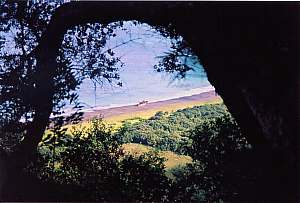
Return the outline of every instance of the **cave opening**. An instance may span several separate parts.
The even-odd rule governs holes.
[[[238,192],[231,193],[226,190],[221,191],[222,195],[230,194],[226,199],[249,200],[295,200],[297,176],[297,134],[296,113],[290,111],[290,106],[296,106],[294,97],[299,94],[294,87],[298,78],[296,73],[298,48],[298,6],[291,3],[277,5],[255,4],[239,4],[227,6],[216,3],[177,3],[173,5],[166,3],[131,3],[70,2],[51,10],[52,2],[48,10],[55,13],[49,24],[30,21],[29,28],[32,22],[37,38],[32,37],[31,29],[26,29],[27,18],[22,19],[22,12],[31,12],[33,9],[25,10],[26,6],[33,6],[29,3],[22,5],[15,16],[13,11],[0,17],[15,17],[15,21],[6,20],[0,23],[11,23],[24,28],[19,37],[25,37],[22,51],[30,56],[27,64],[37,66],[39,71],[33,71],[28,75],[33,76],[35,82],[26,82],[25,94],[21,93],[21,101],[31,101],[24,111],[30,111],[28,116],[34,117],[25,133],[20,153],[25,160],[32,155],[33,150],[42,138],[47,123],[53,107],[51,94],[61,95],[63,98],[76,99],[76,95],[65,93],[75,89],[73,77],[69,77],[73,73],[63,67],[70,61],[56,61],[56,57],[61,53],[59,49],[65,32],[74,25],[99,21],[107,23],[123,20],[137,19],[152,25],[171,26],[188,42],[196,56],[200,57],[210,83],[215,87],[239,125],[250,144],[251,155],[246,152],[239,157],[230,156],[238,163],[240,160],[240,171],[251,174],[256,174],[258,178],[248,179],[248,175],[240,175],[235,183],[242,184]],[[93,71],[93,63],[99,63],[99,56],[95,55],[90,61],[84,61],[90,68],[83,71],[80,80],[86,76],[94,77],[102,76],[108,79],[119,77],[113,73],[117,69],[111,68],[111,64],[117,64],[119,60],[104,60],[103,67],[110,68],[108,73]],[[193,192],[187,193],[189,197],[202,200],[209,197],[217,200],[219,192],[216,196],[207,193],[195,184],[192,188]],[[96,135],[105,142],[119,142],[110,139],[106,140],[102,135],[106,135],[107,131],[103,131],[103,126],[95,121],[95,125],[89,133]],[[15,91],[18,84],[11,85],[11,81],[23,81],[24,73],[20,73],[22,80],[2,80],[8,83],[9,91],[3,92],[1,99],[13,92],[19,97],[21,92]],[[227,133],[226,129],[232,124],[230,119],[223,117],[223,121],[228,120],[229,124],[210,131]],[[203,139],[198,142],[214,152],[219,152]],[[0,5],[5,7],[4,11],[19,7],[16,2],[7,6],[5,2]],[[67,87],[62,83],[54,83],[58,89],[52,88],[52,79],[70,82]],[[126,163],[142,165],[142,161],[127,157]],[[207,184],[215,183],[212,176],[200,172],[201,177],[209,178]],[[38,46],[34,49],[26,44],[39,38]],[[220,164],[216,154],[211,154],[211,164]],[[165,117],[164,112],[154,115],[151,121]],[[233,162],[229,161],[226,169],[238,169]],[[128,194],[145,196],[131,188]],[[127,182],[124,187],[135,181],[123,174]],[[127,124],[123,132],[131,128],[135,121]],[[97,198],[103,197],[95,191],[90,197]],[[60,167],[53,161],[46,166]],[[70,154],[74,152],[81,153],[81,149],[75,148]],[[19,163],[18,159],[11,158],[12,162]],[[234,190],[239,187],[231,181]],[[22,60],[22,57],[12,57],[11,59]],[[161,181],[166,183],[164,177],[158,176]],[[98,146],[110,150],[115,150],[106,146]],[[42,25],[47,25],[45,29],[38,30]],[[151,194],[162,194],[157,191],[153,190]],[[190,179],[184,179],[182,183],[188,183]],[[67,137],[63,142],[70,145]],[[188,139],[180,144],[189,144]],[[81,139],[74,140],[81,145]],[[213,124],[223,124],[222,120]],[[111,159],[101,159],[106,163]],[[203,129],[199,128],[197,133],[201,133]],[[211,170],[205,171],[216,171],[208,164]],[[55,71],[50,67],[59,67]],[[13,71],[22,71],[22,67]],[[98,102],[96,94],[94,104]],[[47,154],[53,156],[53,150]],[[144,129],[148,126],[143,125],[140,129]],[[153,155],[153,160],[160,161]],[[16,120],[20,118],[21,114],[16,116]],[[77,135],[83,134],[79,129]],[[69,49],[67,42],[64,48]],[[38,10],[44,6],[39,4]],[[102,31],[110,33],[110,29]],[[164,126],[164,130],[168,130],[168,126]],[[3,102],[4,106],[11,104]],[[212,124],[206,124],[207,129]],[[197,146],[193,149],[203,149]],[[71,179],[65,179],[75,184]],[[80,166],[84,166],[84,159]],[[65,131],[56,131],[61,134]],[[191,175],[194,169],[190,168]],[[50,19],[48,14],[45,19]],[[112,52],[106,51],[111,56]],[[55,138],[52,142],[56,145]],[[4,76],[10,76],[3,72]],[[59,109],[60,103],[56,103]],[[225,140],[228,144],[231,140]],[[233,150],[229,147],[229,153]],[[146,102],[142,101],[141,106]],[[73,164],[64,165],[67,167]],[[99,9],[104,12],[99,13]],[[150,140],[155,143],[155,139]],[[127,170],[127,174],[132,173]]]
[[[167,178],[174,182],[169,190],[169,195],[173,195],[174,200],[185,201],[192,197],[199,201],[212,201],[217,199],[234,200],[245,198],[246,192],[245,188],[252,186],[255,173],[252,169],[244,173],[240,173],[241,168],[249,168],[249,164],[241,161],[251,152],[252,146],[242,134],[240,128],[207,78],[205,71],[196,55],[186,43],[180,35],[174,39],[162,35],[151,26],[134,21],[123,22],[123,26],[115,31],[115,36],[107,41],[104,50],[112,50],[115,57],[119,57],[124,64],[117,70],[121,73],[117,79],[109,82],[85,80],[78,91],[80,100],[84,107],[79,111],[83,112],[83,123],[66,130],[64,136],[78,137],[78,130],[80,136],[93,136],[91,129],[108,126],[111,136],[116,139],[127,157],[143,158],[147,163],[148,159],[160,158],[164,161],[159,164],[151,163],[156,167],[163,167]],[[41,145],[41,151],[51,153],[47,142],[54,137],[58,143],[60,139],[54,131],[48,133]],[[195,187],[188,194],[179,186],[187,180],[191,181],[185,187]],[[61,158],[57,157],[48,168],[61,164]],[[157,186],[162,182],[153,182],[153,186],[163,190],[167,189]],[[157,178],[158,173],[152,176],[145,176],[147,182],[152,178]],[[49,174],[48,178],[57,177],[60,172]],[[244,184],[243,192],[236,182]],[[77,149],[76,142],[68,147]],[[210,192],[206,185],[216,188]],[[60,150],[61,146],[59,144],[54,147]],[[92,119],[100,116],[100,120]],[[93,151],[88,151],[92,157]],[[86,165],[91,164],[82,160]],[[46,168],[40,168],[41,172]],[[219,168],[219,171],[212,168]],[[204,181],[204,177],[209,181]],[[82,151],[86,150],[83,146]]]

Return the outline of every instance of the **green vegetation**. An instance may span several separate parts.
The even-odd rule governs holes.
[[[116,137],[106,127],[101,120],[93,120],[90,128],[73,131],[71,136],[67,134],[63,133],[55,139],[55,147],[47,143],[53,138],[47,138],[40,144],[39,151],[39,160],[37,164],[29,166],[27,170],[31,173],[35,174],[44,181],[54,184],[68,186],[61,194],[57,194],[59,198],[66,200],[97,201],[132,201],[136,200],[145,201],[163,201],[166,195],[167,190],[164,189],[170,186],[170,180],[164,175],[164,158],[159,157],[157,152],[151,151],[144,153],[139,156],[135,156],[123,153],[123,149],[117,141]]]
[[[131,143],[127,143],[122,145],[124,152],[132,155],[139,156],[145,153],[152,151],[157,151],[159,156],[165,159],[164,164],[167,170],[174,168],[174,167],[183,166],[187,164],[192,162],[192,158],[189,156],[184,155],[180,155],[170,151],[165,151],[155,150],[155,148],[148,146],[143,145],[141,144]]]
[[[229,165],[230,159],[238,154],[251,150],[250,146],[242,135],[239,128],[234,120],[227,111],[223,104],[215,104],[183,109],[172,113],[158,112],[153,117],[146,119],[124,120],[122,127],[116,132],[103,123],[102,120],[93,120],[90,127],[75,128],[71,131],[54,126],[53,133],[46,136],[39,146],[39,161],[26,169],[31,173],[35,175],[45,182],[54,185],[58,188],[63,188],[56,195],[58,200],[73,201],[126,201],[132,202],[136,201],[157,202],[212,202],[226,200],[234,200],[239,193],[238,187],[231,184],[232,180],[249,181],[242,173]],[[228,185],[225,177],[231,177]]]
[[[198,125],[209,119],[213,119],[224,115],[228,112],[224,104],[211,104],[209,105],[195,106],[195,107],[178,110],[172,113],[165,112],[159,111],[152,117],[148,119],[140,119],[137,123],[136,119],[133,123],[131,120],[125,120],[121,128],[116,133],[122,143],[137,143],[145,145],[154,147],[161,150],[167,150],[175,152],[179,154],[188,154],[188,149],[193,141],[189,136],[189,132],[192,131]]]
[[[240,194],[240,185],[234,183],[251,184],[251,181],[255,178],[255,174],[245,174],[241,172],[240,168],[246,166],[243,155],[251,150],[251,146],[242,135],[240,130],[237,124],[231,116],[228,113],[224,115],[213,119],[206,120],[198,126],[191,132],[190,136],[192,140],[192,144],[189,149],[189,155],[193,158],[194,162],[182,168],[176,168],[172,170],[172,173],[175,177],[175,181],[173,184],[173,188],[175,198],[184,201],[188,199],[196,201],[212,202],[224,200],[231,201],[237,201]]]
[[[216,98],[210,99],[203,101],[193,101],[178,103],[163,105],[160,106],[156,108],[138,111],[133,113],[127,113],[109,117],[104,120],[108,122],[108,123],[117,125],[115,126],[117,127],[121,127],[123,121],[126,120],[133,120],[136,118],[140,119],[140,118],[144,119],[148,119],[153,116],[158,112],[160,111],[165,112],[173,112],[178,110],[187,108],[191,108],[195,106],[199,106],[209,104],[215,104],[222,103],[222,99],[219,97]]]

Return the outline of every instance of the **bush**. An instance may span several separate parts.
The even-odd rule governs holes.
[[[121,173],[121,184],[123,195],[126,201],[137,201],[135,200],[150,202],[162,202],[168,200],[168,195],[170,184],[170,180],[165,176],[164,165],[164,159],[158,156],[157,152],[148,152],[150,153],[145,153],[138,157],[137,158],[131,155],[125,156],[121,163],[120,169]]]
[[[168,178],[164,174],[164,168],[163,159],[159,157],[157,153],[153,152],[136,157],[129,155],[125,155],[115,136],[111,133],[110,129],[107,129],[101,120],[93,120],[91,128],[87,129],[73,131],[70,135],[63,134],[55,140],[56,144],[54,145],[46,142],[41,144],[39,152],[39,161],[35,165],[30,167],[31,173],[35,173],[39,178],[48,183],[55,183],[60,187],[67,188],[59,198],[58,200],[77,201],[164,201],[167,197],[169,182]],[[52,147],[56,147],[56,152],[54,156]]]
[[[223,114],[225,115],[212,119],[208,119],[198,126],[192,131],[190,136],[193,141],[192,142],[189,153],[193,157],[194,163],[189,165],[183,170],[175,172],[176,180],[174,187],[174,191],[182,191],[177,193],[179,198],[185,200],[193,197],[199,200],[210,201],[217,202],[215,201],[227,200],[231,201],[236,199],[240,192],[239,184],[249,181],[252,177],[240,170],[244,163],[240,162],[240,158],[245,157],[244,155],[250,151],[251,147],[243,136],[237,124],[229,114]]]
[[[175,152],[179,154],[187,154],[188,149],[192,141],[187,135],[191,131],[198,125],[199,125],[206,120],[221,116],[227,113],[226,105],[220,104],[214,104],[210,105],[196,106],[192,108],[188,108],[184,109],[171,113],[164,112],[158,111],[154,116],[149,119],[142,119],[135,123],[131,123],[130,120],[124,122],[122,126],[116,134],[121,142],[122,143],[137,143],[151,146],[161,150],[169,150]]]
[[[195,128],[191,133],[190,137],[191,137],[193,141],[190,150],[189,154],[194,160],[198,160],[208,166],[217,167],[225,161],[227,157],[236,152],[251,148],[247,142],[244,136],[243,136],[239,127],[233,118],[233,117],[228,114],[223,115],[225,116],[218,117],[214,119],[210,119],[205,121],[200,125]]]
[[[207,170],[204,164],[196,161],[183,167],[174,168],[171,172],[175,178],[172,186],[170,197],[173,197],[172,201],[177,202],[216,202],[220,200],[220,196],[217,183],[216,178],[210,175]]]
[[[172,130],[179,129],[184,125],[190,125],[184,121],[175,121],[182,124],[173,128],[167,126],[175,120],[174,114],[159,113],[150,119],[132,123],[126,122],[117,134],[112,134],[111,129],[106,127],[101,120],[93,120],[91,128],[72,131],[71,135],[67,135],[65,130],[59,130],[53,135],[46,137],[40,146],[39,155],[39,161],[30,170],[47,183],[54,183],[64,187],[63,193],[58,200],[75,201],[111,201],[184,202],[219,202],[223,200],[235,200],[239,192],[239,184],[247,185],[251,180],[251,174],[241,173],[241,165],[245,165],[240,159],[252,148],[247,142],[233,118],[222,110],[223,106],[211,105],[212,111],[201,110],[201,115],[207,116],[195,125],[194,130],[185,131],[185,135],[171,137]],[[170,179],[165,175],[164,160],[155,151],[136,156],[124,154],[120,144],[121,134],[129,136],[123,139],[137,138],[165,149],[165,147],[175,150],[181,147],[195,159],[192,164],[171,170],[174,179]],[[183,111],[191,120],[199,109],[192,113],[193,109],[183,110],[176,112],[182,116]],[[163,134],[154,134],[163,129]],[[143,137],[138,132],[143,129]],[[159,127],[159,123],[164,123],[164,126]],[[210,116],[219,115],[215,118]]]

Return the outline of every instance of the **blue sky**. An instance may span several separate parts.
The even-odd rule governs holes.
[[[107,47],[113,47],[130,39],[138,39],[114,49],[115,54],[116,53],[126,65],[120,70],[120,75],[123,85],[122,87],[112,86],[107,84],[102,87],[98,86],[95,93],[93,85],[90,81],[85,81],[80,90],[79,91],[81,101],[90,106],[116,106],[136,103],[142,100],[156,101],[190,95],[202,92],[212,88],[207,80],[206,76],[203,72],[203,67],[199,64],[195,64],[196,71],[190,71],[186,79],[180,80],[173,80],[171,75],[164,73],[159,73],[155,72],[153,66],[158,63],[159,59],[158,57],[166,54],[170,49],[170,39],[163,37],[149,26],[145,24],[134,26],[129,22],[125,24],[127,31],[119,30],[116,32],[117,36],[108,42]]]
[[[94,89],[94,84],[89,80],[84,81],[79,90],[79,98],[83,105],[87,107],[96,106],[108,107],[109,106],[117,106],[137,103],[142,100],[155,101],[168,99],[195,94],[212,89],[203,71],[203,67],[199,63],[194,67],[196,71],[190,71],[185,79],[179,80],[173,80],[172,74],[160,73],[155,72],[153,66],[158,63],[160,57],[166,54],[170,49],[171,42],[169,38],[165,38],[148,25],[144,24],[139,24],[135,25],[131,22],[127,22],[123,25],[127,30],[118,29],[116,32],[117,36],[107,42],[106,48],[113,48],[129,40],[133,40],[112,50],[120,57],[125,66],[119,70],[120,80],[124,86],[121,87],[106,83],[102,86],[98,85]],[[17,31],[13,29],[6,35],[6,48],[1,50],[9,51],[11,53],[19,51],[14,48],[14,43],[13,38]]]

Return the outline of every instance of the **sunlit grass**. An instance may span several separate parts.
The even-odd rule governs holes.
[[[179,155],[173,152],[169,151],[158,151],[159,156],[160,156],[166,159],[166,160],[164,163],[166,170],[174,168],[174,167],[183,166],[187,164],[192,162],[192,158],[188,156],[183,155]],[[126,143],[128,144],[123,144],[122,147],[124,148],[124,152],[130,154],[135,155],[137,156],[148,152],[152,150],[154,150],[154,148],[140,144],[132,143]]]
[[[147,119],[153,116],[159,111],[167,112],[171,112],[176,111],[180,109],[189,108],[196,106],[199,106],[209,104],[214,104],[221,103],[223,100],[220,97],[205,101],[185,102],[173,104],[163,105],[159,107],[147,110],[143,110],[138,112],[128,113],[115,116],[112,116],[108,118],[104,118],[104,122],[105,121],[110,124],[114,124],[116,128],[121,126],[123,121],[128,119],[139,118]]]
[[[142,110],[138,112],[126,113],[120,115],[108,117],[109,118],[103,118],[104,124],[111,127],[112,131],[114,132],[116,131],[122,126],[122,122],[130,119],[130,122],[138,122],[139,119],[147,119],[153,116],[159,111],[168,112],[172,112],[176,111],[180,109],[191,108],[195,106],[199,106],[203,105],[214,104],[222,103],[224,101],[219,97],[209,100],[205,101],[201,101],[185,102],[173,104],[163,105],[159,107],[151,109],[146,110]],[[65,131],[69,134],[73,134],[71,133],[74,129],[78,130],[86,128],[89,128],[91,125],[91,121],[84,121],[77,124],[63,126],[68,129]],[[48,130],[46,130],[45,134],[49,134],[51,132]]]
[[[221,98],[216,98],[208,101],[190,102],[171,104],[165,105],[155,108],[138,112],[128,113],[103,119],[104,124],[108,126],[114,132],[118,130],[118,128],[122,126],[123,121],[127,120],[132,123],[137,122],[141,119],[147,119],[155,115],[158,111],[169,112],[173,112],[182,109],[211,104],[217,104],[223,102]],[[170,178],[174,178],[170,170],[177,167],[182,167],[187,164],[192,162],[192,158],[190,156],[180,155],[170,151],[158,151],[158,155],[162,157],[166,160],[164,164],[166,168],[166,175]],[[137,156],[150,151],[155,150],[153,147],[147,146],[140,144],[132,143],[122,144],[125,153],[131,154]],[[87,129],[91,127],[91,121],[85,121],[75,125],[67,125],[63,127],[67,129],[67,134],[72,135],[72,130],[82,130]],[[48,129],[45,134],[51,133]]]

